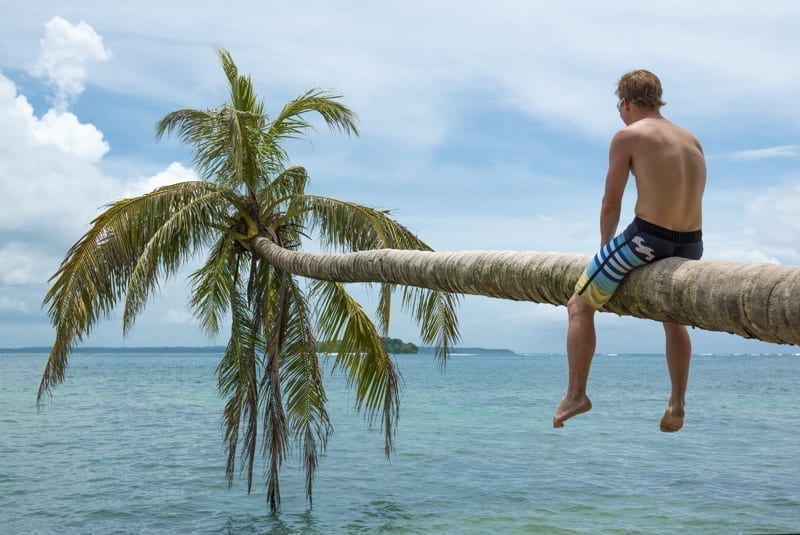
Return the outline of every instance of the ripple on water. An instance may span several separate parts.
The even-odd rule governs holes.
[[[43,360],[0,359],[0,404],[6,412],[0,423],[0,530],[12,533],[343,533],[544,533],[795,532],[800,501],[796,438],[800,425],[795,413],[800,397],[792,382],[798,375],[800,360],[699,357],[690,390],[690,412],[685,432],[666,437],[657,428],[667,384],[662,359],[632,356],[598,359],[593,374],[594,411],[555,431],[549,426],[552,408],[563,393],[564,358],[458,357],[443,375],[431,360],[420,358],[399,361],[405,380],[401,419],[391,462],[384,459],[382,432],[365,428],[363,417],[352,410],[353,397],[335,379],[328,383],[335,433],[316,477],[314,509],[308,510],[296,457],[288,460],[282,473],[283,510],[278,516],[268,514],[260,465],[251,497],[238,479],[229,490],[224,477],[225,456],[220,427],[221,402],[215,387],[215,359],[168,356],[132,357],[79,358],[51,404],[37,415],[33,403]]]

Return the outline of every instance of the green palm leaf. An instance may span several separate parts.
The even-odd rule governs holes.
[[[339,101],[341,96],[318,89],[308,91],[286,104],[281,111],[269,125],[263,138],[265,159],[265,163],[269,170],[275,174],[288,165],[289,157],[281,143],[289,139],[296,139],[301,137],[314,126],[305,117],[310,113],[319,114],[332,130],[350,134],[358,135],[357,120],[355,113]]]
[[[286,412],[284,408],[281,369],[284,342],[289,321],[288,315],[291,289],[291,274],[281,273],[266,264],[262,276],[262,285],[267,291],[265,303],[264,325],[266,330],[267,346],[267,362],[263,372],[261,398],[264,432],[264,452],[268,459],[267,482],[267,499],[273,512],[280,508],[279,470],[288,453],[289,431]]]
[[[435,353],[440,365],[444,365],[451,349],[460,339],[456,311],[460,297],[456,294],[421,288],[403,287],[403,309],[411,312],[414,319],[420,326],[420,333],[422,341],[427,344],[433,344],[436,348]]]
[[[309,180],[305,168],[298,166],[293,166],[282,171],[259,192],[258,196],[262,201],[262,216],[266,219],[283,210],[293,213],[288,217],[294,216],[302,210],[296,206],[289,208],[291,204],[296,204],[297,199],[302,199]]]
[[[264,113],[263,106],[258,99],[250,77],[246,75],[240,75],[238,68],[235,63],[230,52],[222,48],[217,48],[216,51],[221,65],[229,84],[230,97],[230,101],[234,109],[248,112],[255,116],[261,117]]]
[[[368,424],[372,425],[376,417],[380,414],[385,440],[385,452],[387,456],[393,451],[394,428],[399,414],[399,399],[401,380],[399,372],[384,348],[382,338],[360,304],[347,293],[343,284],[316,280],[312,284],[312,295],[316,302],[318,332],[324,340],[341,340],[334,367],[343,369],[349,385],[355,388],[357,410],[364,409]]]
[[[229,191],[205,182],[185,182],[160,188],[151,193],[132,200],[127,206],[126,215],[130,220],[126,225],[138,229],[138,243],[144,242],[135,259],[135,264],[128,280],[123,318],[123,331],[127,333],[138,315],[143,309],[149,296],[157,286],[159,280],[170,276],[189,258],[195,255],[199,247],[208,243],[210,239],[227,220],[231,204]]]
[[[279,145],[284,140],[301,138],[313,125],[304,117],[311,112],[319,114],[331,129],[342,133],[358,135],[357,116],[350,108],[340,102],[342,96],[319,89],[313,89],[307,91],[285,105],[267,130],[266,139],[271,145]]]
[[[219,333],[222,316],[226,313],[229,308],[231,295],[235,290],[238,261],[238,254],[241,248],[226,235],[222,235],[210,249],[208,258],[203,266],[191,274],[189,278],[192,289],[189,304],[195,318],[199,320],[201,329],[211,338],[216,337]]]
[[[321,246],[328,249],[355,251],[384,248],[431,250],[431,248],[405,227],[392,219],[389,212],[331,198],[311,195],[305,195],[304,201],[309,230],[318,230]]]
[[[392,296],[396,286],[392,284],[380,284],[379,300],[376,312],[376,314],[379,329],[382,336],[387,337],[389,332],[390,319]]]
[[[258,418],[258,374],[259,360],[256,354],[264,351],[265,345],[263,339],[259,336],[248,305],[242,294],[243,290],[240,283],[230,296],[230,303],[232,320],[231,335],[222,359],[217,369],[219,390],[226,401],[223,413],[224,438],[227,449],[226,477],[230,486],[233,480],[241,435],[244,443],[241,449],[242,470],[245,474],[249,492],[251,492],[255,453],[257,448]]]
[[[142,253],[153,236],[179,207],[184,218],[191,220],[166,254],[157,259],[156,264],[165,275],[171,273],[208,238],[224,204],[224,194],[213,185],[201,182],[185,182],[163,188],[139,197],[117,201],[93,221],[90,229],[68,252],[58,271],[51,277],[52,285],[44,300],[57,335],[44,370],[37,397],[37,403],[57,384],[63,381],[69,353],[73,346],[87,336],[98,319],[109,314],[120,298],[129,291],[129,282]],[[143,303],[152,286],[136,287],[137,297]],[[131,314],[129,322],[133,321],[135,314]],[[183,211],[184,205],[193,207]]]
[[[259,184],[268,180],[263,161],[270,157],[261,152],[263,148],[269,148],[264,142],[263,132],[269,119],[263,114],[263,105],[258,101],[250,78],[239,74],[229,53],[223,49],[219,49],[218,54],[229,82],[230,102],[215,110],[204,111],[185,109],[168,114],[156,126],[156,137],[175,132],[181,141],[194,147],[193,160],[203,178],[239,190],[243,187],[254,197]]]
[[[301,464],[306,476],[306,494],[308,501],[312,503],[312,486],[319,460],[319,455],[326,447],[332,428],[325,406],[327,399],[323,383],[322,368],[315,348],[316,344],[312,328],[311,314],[305,296],[299,287],[291,280],[289,291],[289,318],[285,334],[282,368],[281,372],[285,386],[285,400],[289,422],[295,440],[299,442]]]

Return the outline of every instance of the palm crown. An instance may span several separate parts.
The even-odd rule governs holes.
[[[370,424],[378,419],[384,431],[386,455],[390,454],[399,405],[400,375],[381,341],[388,331],[393,285],[381,284],[376,325],[341,283],[301,279],[266,262],[251,250],[248,241],[257,236],[266,237],[282,248],[299,250],[305,237],[316,236],[323,251],[354,251],[381,248],[431,250],[428,246],[384,211],[307,193],[308,177],[303,167],[291,166],[281,142],[301,136],[311,127],[305,116],[313,111],[334,130],[358,135],[355,114],[336,96],[320,90],[309,91],[285,105],[274,119],[266,115],[249,77],[241,75],[227,50],[217,52],[230,88],[229,102],[213,110],[179,110],[164,117],[156,127],[158,137],[172,133],[194,148],[194,162],[202,179],[177,183],[134,198],[123,199],[112,204],[92,222],[91,228],[68,252],[44,300],[57,334],[39,387],[38,401],[63,379],[71,348],[88,336],[94,324],[122,302],[123,330],[126,334],[160,282],[198,254],[208,254],[204,264],[190,275],[190,306],[202,329],[211,337],[218,334],[224,321],[230,321],[230,338],[218,367],[218,384],[225,401],[223,424],[227,453],[227,477],[231,484],[238,464],[251,491],[256,450],[262,445],[267,467],[267,498],[273,512],[280,507],[279,468],[296,443],[306,475],[306,495],[311,503],[312,483],[320,454],[333,430],[325,405],[322,364],[315,340],[341,340],[332,368],[342,370]],[[417,288],[401,287],[402,303],[420,325],[422,342],[436,344],[441,359],[458,336],[455,308],[458,300],[453,294]]]

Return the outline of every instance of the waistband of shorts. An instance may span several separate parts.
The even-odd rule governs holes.
[[[638,217],[634,217],[634,222],[641,231],[675,243],[693,243],[702,241],[702,230],[684,232],[667,229],[649,222]]]

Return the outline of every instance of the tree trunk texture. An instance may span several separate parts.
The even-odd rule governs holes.
[[[697,261],[669,258],[635,270],[628,275],[602,311],[730,333],[769,342],[800,345],[800,267],[716,261]],[[317,254],[286,250],[261,236],[251,239],[252,250],[263,259],[279,268],[301,276],[337,282],[385,282],[451,292],[565,306],[577,280],[589,259],[586,255],[546,252],[487,251],[436,252],[383,249],[341,254]]]

